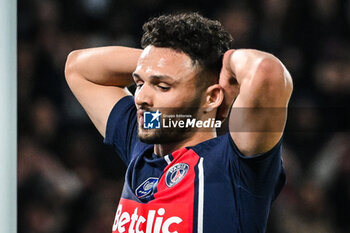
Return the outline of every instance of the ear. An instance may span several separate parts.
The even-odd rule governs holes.
[[[224,92],[222,87],[218,84],[214,84],[214,85],[209,86],[206,91],[205,100],[205,104],[204,102],[203,108],[207,109],[206,112],[209,112],[213,110],[213,109],[217,109],[221,104],[223,102],[224,96]]]

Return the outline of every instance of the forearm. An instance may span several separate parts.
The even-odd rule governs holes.
[[[240,49],[234,51],[231,55],[229,61],[229,66],[233,75],[240,86],[243,82],[248,81],[260,82],[263,81],[270,81],[266,79],[269,79],[274,82],[276,78],[283,78],[284,74],[284,68],[281,62],[275,57],[271,54],[264,52],[256,50],[250,49]]]
[[[138,49],[124,47],[112,46],[110,47],[91,48],[89,49],[77,50],[70,53],[67,59],[65,70],[66,78],[74,77],[78,76],[96,84],[103,85],[124,87],[129,85],[133,82],[131,74],[136,69],[137,62],[142,50]]]
[[[286,120],[286,111],[293,87],[292,80],[289,73],[280,61],[271,54],[255,50],[245,49],[232,51],[224,55],[228,58],[223,61],[225,69],[221,82],[225,92],[225,109],[229,109],[232,105],[229,123],[230,133],[238,148],[243,154],[249,156],[265,152],[273,148],[280,139],[282,135]]]
[[[222,106],[220,106],[217,117],[222,120],[227,117],[230,108],[234,103],[234,107],[283,107],[287,106],[293,87],[292,80],[290,74],[279,60],[271,54],[251,49],[240,49],[238,50],[230,50],[225,53],[223,60],[223,66],[220,75],[219,83],[224,90],[225,96]]]
[[[289,73],[282,63],[277,58],[271,54],[260,51],[249,49],[243,49],[241,50],[237,50],[233,52],[228,60],[229,64],[229,68],[232,73],[232,75],[239,87],[239,94],[236,98],[244,99],[244,107],[283,107],[287,105],[292,89],[292,81]]]

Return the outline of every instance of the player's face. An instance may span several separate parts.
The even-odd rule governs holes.
[[[201,103],[202,95],[198,92],[197,75],[199,71],[199,67],[193,64],[189,56],[183,53],[167,48],[161,48],[152,46],[148,46],[144,50],[139,59],[137,67],[133,75],[137,88],[135,94],[135,103],[138,110],[138,135],[141,141],[148,143],[157,144],[175,143],[183,140],[190,136],[193,130],[189,130],[176,128],[146,129],[143,128],[143,111],[154,111],[159,110],[162,115],[183,114],[191,114],[194,118],[197,114]]]

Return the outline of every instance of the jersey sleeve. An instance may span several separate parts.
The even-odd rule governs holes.
[[[259,197],[271,199],[271,201],[275,199],[282,189],[285,183],[286,178],[282,164],[282,138],[270,151],[252,156],[246,156],[241,153],[232,139],[229,133],[227,135],[229,143],[234,155],[231,161],[233,175],[238,178],[240,187],[252,195]]]
[[[132,148],[136,142],[137,132],[137,114],[133,96],[126,96],[121,99],[116,103],[111,112],[108,118],[106,129],[106,133],[104,141],[105,145],[106,144],[112,145],[120,157],[127,166],[131,159],[131,152]]]

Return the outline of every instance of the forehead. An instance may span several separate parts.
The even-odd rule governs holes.
[[[170,48],[163,48],[151,46],[147,46],[143,51],[138,61],[137,67],[135,72],[141,75],[147,75],[145,76],[154,75],[166,75],[170,76],[174,78],[180,78],[190,76],[192,76],[197,73],[198,69],[198,65],[194,65],[190,57],[186,53],[176,51]]]

